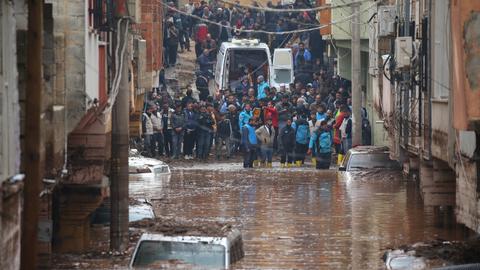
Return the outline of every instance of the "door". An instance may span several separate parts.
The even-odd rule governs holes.
[[[100,45],[99,48],[99,73],[98,71],[99,79],[99,93],[98,97],[99,97],[100,104],[104,104],[107,100],[108,99],[107,94],[107,87],[106,66],[106,46],[104,45]]]
[[[223,70],[222,85],[222,86],[219,90],[228,88],[229,86],[229,80],[230,70],[231,62],[230,64],[231,59],[231,55],[233,52],[233,50],[229,50],[228,48],[225,52],[224,60],[225,59]]]
[[[282,48],[274,50],[273,62],[271,74],[271,85],[278,88],[280,84],[285,84],[287,85],[294,82],[294,75],[293,54],[291,48]]]
[[[216,85],[218,88],[222,87],[223,70],[224,60],[224,50],[221,48],[218,53],[217,56],[217,61],[215,67],[215,79]]]

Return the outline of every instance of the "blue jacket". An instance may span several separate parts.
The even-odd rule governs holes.
[[[316,114],[316,118],[317,120],[321,120],[326,118],[326,113],[321,113],[317,112]]]
[[[311,54],[308,49],[305,48],[303,55],[303,56],[306,62],[307,61],[311,61]],[[297,62],[298,56],[300,55],[300,51],[297,51],[296,55],[295,53],[294,64],[296,67],[298,63]]]
[[[297,143],[302,144],[309,144],[310,132],[309,126],[307,121],[303,119],[299,119],[292,124],[292,128],[295,129],[296,141]]]
[[[311,139],[310,137],[309,149],[313,149],[315,146],[317,153],[330,153],[331,151],[331,145],[332,143],[331,136],[330,132],[326,131],[318,131],[321,133],[315,132],[313,133]]]
[[[260,100],[267,97],[267,96],[265,92],[265,88],[270,86],[268,84],[268,83],[264,81],[265,82],[263,82],[257,86],[257,100]]]
[[[248,124],[249,119],[253,117],[253,115],[252,111],[246,112],[248,111],[244,110],[239,114],[239,126],[240,130],[242,129],[244,125]]]
[[[245,147],[248,151],[249,150],[257,145],[257,139],[256,135],[255,130],[252,126],[247,123],[247,124],[243,126],[242,131],[242,143]]]

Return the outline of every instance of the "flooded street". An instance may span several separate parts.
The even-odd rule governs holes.
[[[245,170],[235,163],[173,167],[171,175],[150,176],[131,175],[130,197],[151,200],[157,217],[184,220],[229,222],[243,234],[245,257],[231,269],[382,269],[384,265],[381,258],[386,248],[435,239],[462,240],[461,229],[446,228],[432,210],[424,208],[415,183],[404,179],[398,174],[360,176],[332,171],[317,171],[309,168],[297,169],[265,169]]]

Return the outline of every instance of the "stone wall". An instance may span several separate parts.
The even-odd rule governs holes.
[[[464,224],[471,229],[480,232],[480,216],[479,197],[478,172],[480,162],[472,162],[472,160],[462,157],[461,156],[456,165],[456,207],[455,212],[456,210],[457,221]]]
[[[56,64],[55,95],[60,101],[64,96],[67,113],[67,132],[72,131],[85,113],[87,108],[87,101],[85,89],[85,31],[86,27],[85,12],[85,0],[71,0],[67,1],[59,0],[49,0],[53,5],[55,52]]]
[[[11,270],[20,269],[21,233],[21,218],[22,184],[21,182],[12,183],[9,179],[20,172],[20,110],[17,65],[17,11],[24,13],[25,4],[24,1],[16,1],[0,0],[0,96],[0,269]]]

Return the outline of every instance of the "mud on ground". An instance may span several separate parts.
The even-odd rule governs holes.
[[[154,220],[150,219],[146,219],[136,222],[130,223],[130,227],[143,229],[144,231],[149,232],[160,233],[165,235],[174,236],[178,235],[193,236],[225,237],[232,229],[232,225],[227,223],[217,222],[203,222],[200,224],[196,222],[192,221],[182,221],[171,219],[162,219],[158,218]]]
[[[423,257],[428,260],[443,261],[450,265],[466,264],[475,263],[480,263],[480,239],[479,237],[465,241],[444,241],[438,240],[430,242],[417,244],[410,246],[404,246],[400,248],[406,251],[414,250],[417,257]]]

